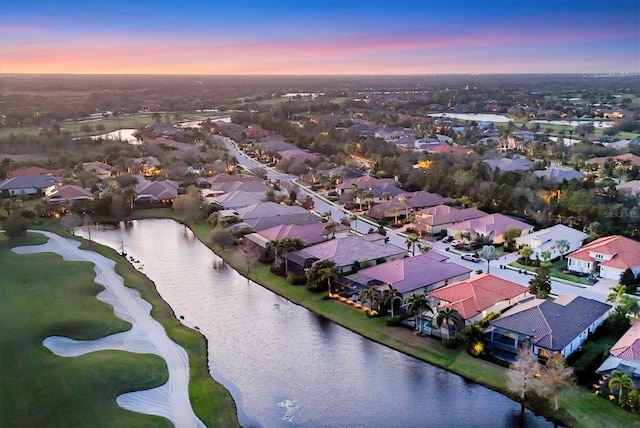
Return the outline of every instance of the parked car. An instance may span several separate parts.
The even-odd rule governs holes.
[[[441,241],[443,243],[448,243],[448,242],[452,241],[453,237],[449,236],[445,236]]]
[[[455,247],[461,244],[461,242],[457,240],[453,240],[452,242],[451,240],[451,246]]]
[[[460,257],[464,260],[465,260],[477,263],[480,262],[480,257],[476,254],[464,254]]]

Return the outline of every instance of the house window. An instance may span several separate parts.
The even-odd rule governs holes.
[[[543,361],[545,361],[549,359],[550,355],[549,351],[545,349],[540,348],[539,350],[538,348],[538,360]]]

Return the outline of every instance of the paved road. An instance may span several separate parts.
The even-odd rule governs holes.
[[[255,160],[246,156],[237,147],[234,141],[228,138],[224,138],[225,145],[242,166],[248,169],[256,167],[262,167],[266,169],[269,178],[281,180],[282,186],[290,190],[295,189],[299,199],[309,196],[313,198],[317,213],[330,211],[334,220],[338,220],[353,213],[321,197],[307,188],[300,185],[295,181],[298,177],[288,174],[281,173],[272,168],[266,167]],[[602,280],[592,286],[574,285],[552,280],[552,294],[559,295],[574,294],[604,302],[612,287],[616,285],[616,281],[608,280]],[[498,260],[492,261],[489,270],[493,275],[528,287],[533,275],[524,271],[520,273],[510,269],[500,269],[500,265],[507,265],[513,262],[518,258],[518,254],[509,254]],[[476,271],[480,269],[487,272],[487,263],[483,261],[478,263],[462,260],[458,254],[445,250],[450,245],[437,241],[431,241],[421,240],[422,244],[427,245],[439,253],[450,257],[450,261]],[[402,229],[386,229],[389,242],[402,248],[406,248],[405,236],[402,235]],[[358,220],[350,224],[352,229],[364,234],[372,227],[377,230],[378,225],[358,215]]]

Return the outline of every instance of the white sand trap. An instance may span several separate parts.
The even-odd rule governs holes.
[[[71,357],[102,350],[120,350],[138,353],[149,353],[157,355],[164,359],[168,367],[169,379],[165,385],[153,389],[123,394],[117,398],[117,404],[128,410],[167,418],[177,427],[205,427],[194,413],[188,395],[189,371],[188,354],[168,337],[162,325],[153,319],[150,314],[151,305],[140,297],[137,291],[124,286],[123,278],[114,271],[115,262],[92,251],[78,249],[79,242],[48,232],[36,230],[29,231],[46,235],[50,239],[46,244],[33,246],[17,247],[12,250],[20,254],[27,254],[43,252],[53,252],[62,256],[64,260],[75,261],[88,261],[94,263],[96,275],[95,281],[107,289],[98,294],[97,298],[113,306],[115,315],[131,323],[133,327],[130,331],[116,334],[92,341],[78,341],[62,337],[48,337],[42,343],[55,354],[66,357]]]

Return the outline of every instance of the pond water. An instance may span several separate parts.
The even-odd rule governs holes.
[[[244,426],[283,427],[356,427],[373,426],[396,427],[455,426],[478,427],[511,427],[519,425],[520,405],[504,396],[460,377],[370,341],[278,296],[241,276],[195,238],[190,230],[171,220],[149,219],[92,230],[92,239],[120,251],[123,247],[133,263],[155,283],[159,292],[186,325],[197,327],[208,339],[209,365],[212,376],[229,390],[236,401],[240,423]],[[530,427],[552,426],[550,422],[527,411],[524,425]]]
[[[514,120],[504,115],[498,114],[477,114],[471,113],[467,114],[463,113],[436,113],[434,114],[428,114],[428,116],[435,117],[443,117],[463,120],[470,121],[483,122],[506,123]]]

